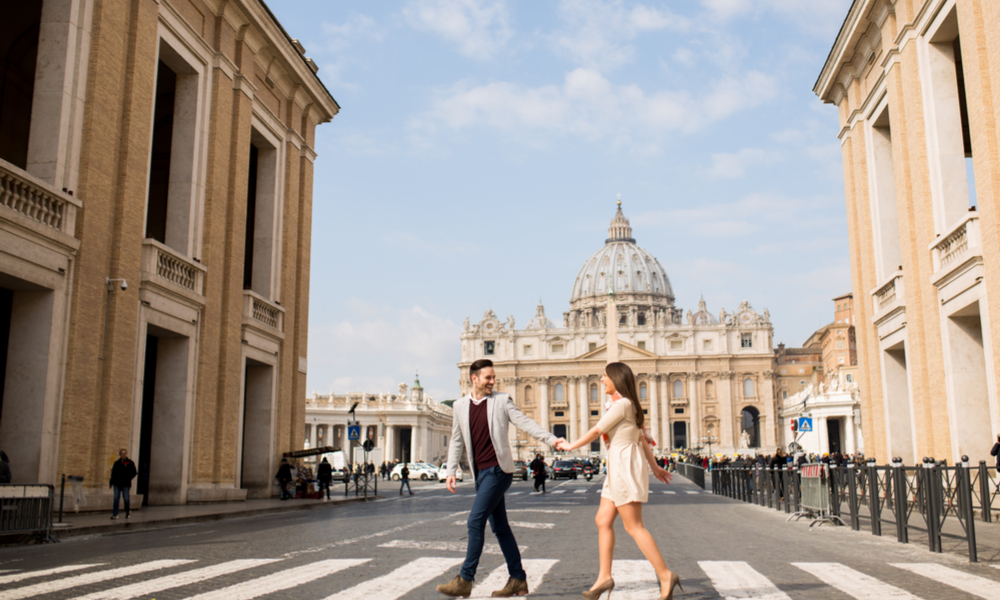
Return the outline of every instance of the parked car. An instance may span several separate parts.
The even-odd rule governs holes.
[[[569,478],[576,480],[578,476],[577,471],[573,462],[566,460],[558,460],[553,464],[552,471],[552,479]]]
[[[525,481],[529,478],[529,475],[527,465],[525,461],[518,460],[514,462],[514,470],[513,475],[515,479],[519,478]]]
[[[447,478],[447,465],[442,465],[437,472],[438,482],[445,482]],[[463,471],[461,467],[458,467],[456,473],[456,479],[459,481],[464,481],[463,476]]]
[[[429,480],[437,477],[437,468],[423,463],[406,463],[409,468],[409,480]],[[393,481],[398,481],[402,478],[401,474],[404,463],[398,463],[392,470],[390,476]]]

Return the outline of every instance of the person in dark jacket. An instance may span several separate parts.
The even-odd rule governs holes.
[[[317,469],[317,479],[319,483],[319,499],[323,498],[324,491],[325,489],[326,499],[330,499],[330,484],[332,480],[332,467],[325,456]]]
[[[291,495],[287,488],[288,484],[292,481],[291,467],[286,459],[282,457],[278,472],[275,477],[278,481],[281,492],[280,500],[285,500],[290,499]]]
[[[132,480],[136,477],[137,471],[135,463],[128,458],[127,454],[127,450],[123,448],[119,452],[119,459],[114,463],[112,467],[109,485],[113,488],[114,499],[113,500],[113,513],[110,519],[114,520],[118,518],[120,496],[124,501],[124,507],[126,519],[130,518],[130,490]]]
[[[408,465],[404,464],[400,474],[401,480],[400,495],[403,495],[403,487],[405,486],[409,492],[410,496],[414,494],[410,486],[409,476],[410,472],[408,468]]]
[[[530,466],[533,472],[534,486],[534,491],[538,492],[541,486],[541,493],[545,493],[545,481],[547,478],[547,466],[541,454],[536,454],[536,458],[532,462]]]
[[[999,473],[1000,471],[1000,434],[997,437],[997,442],[993,446],[990,453],[991,455],[996,457],[996,468]]]
[[[5,453],[0,449],[0,483],[10,483],[12,480],[12,473],[9,464],[9,459]]]

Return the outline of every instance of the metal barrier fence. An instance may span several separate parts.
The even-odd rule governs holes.
[[[57,541],[51,535],[54,498],[54,486],[43,484],[0,484],[0,535],[32,535],[40,541]]]
[[[830,514],[845,520],[855,532],[861,529],[863,519],[873,535],[881,536],[883,523],[894,525],[897,541],[908,544],[910,528],[926,530],[928,549],[933,552],[942,552],[942,530],[949,519],[960,524],[958,537],[967,545],[970,562],[978,562],[975,522],[979,520],[988,523],[995,519],[994,511],[1000,511],[1000,480],[992,479],[985,460],[972,467],[963,456],[963,463],[951,466],[927,457],[920,466],[906,467],[898,457],[891,465],[877,466],[873,460],[862,466],[829,467]],[[799,472],[787,466],[780,469],[754,466],[741,468],[719,467],[712,470],[712,490],[715,494],[787,512],[798,512],[802,510]]]
[[[676,471],[699,486],[703,491],[705,488],[705,470],[703,467],[687,463],[680,462],[676,462],[675,467]]]

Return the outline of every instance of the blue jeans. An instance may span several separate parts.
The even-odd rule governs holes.
[[[408,491],[412,494],[412,490],[410,487],[410,480],[408,479],[402,479],[401,481],[400,494],[402,494],[403,489],[404,485]]]
[[[127,516],[130,512],[130,486],[125,487],[113,486],[114,493],[113,508],[113,516],[117,516],[119,513],[119,502],[120,496],[124,501],[124,509]]]
[[[505,473],[497,466],[476,472],[476,496],[468,521],[468,544],[467,555],[460,574],[465,581],[473,581],[484,546],[484,534],[487,521],[497,539],[505,559],[510,577],[519,580],[526,580],[526,576],[517,544],[508,522],[505,506],[504,495],[511,485],[513,478],[512,474]]]

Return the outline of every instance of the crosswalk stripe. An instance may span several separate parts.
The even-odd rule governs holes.
[[[509,525],[512,527],[539,529],[553,529],[555,524],[549,523],[521,522],[519,521],[509,521]],[[456,525],[467,526],[467,521],[457,521],[453,524]]]
[[[25,598],[62,591],[78,586],[87,585],[170,567],[186,564],[195,561],[189,560],[157,560],[130,566],[95,572],[37,584],[12,590],[7,590],[0,597],[4,600],[19,600]]]
[[[893,564],[893,566],[898,567],[949,586],[956,588],[965,592],[988,600],[997,598],[998,582],[933,563],[912,563],[910,564]]]
[[[657,575],[648,561],[644,560],[615,560],[612,564],[612,577],[615,582],[614,594],[615,600],[657,600],[660,596],[660,590]]]
[[[510,509],[505,512],[510,513],[520,513],[524,512],[539,513],[564,514],[569,514],[571,510],[565,509]]]
[[[702,492],[696,491],[686,491],[687,494],[698,494]]]
[[[275,562],[280,559],[241,559],[153,579],[104,591],[95,592],[75,599],[77,600],[126,600],[151,594],[170,589],[184,586],[224,575]]]
[[[408,592],[441,575],[451,568],[463,562],[462,558],[433,558],[425,557],[413,561],[383,576],[369,580],[326,598],[326,600],[368,600],[375,597],[381,600],[394,600],[401,597]]]
[[[825,583],[858,600],[919,600],[919,598],[901,589],[883,582],[849,567],[838,563],[792,563],[792,565],[807,572]]]
[[[699,561],[699,565],[709,577],[718,593],[727,600],[753,599],[758,600],[790,600],[789,596],[782,592],[769,580],[745,562],[741,561]]]
[[[676,492],[674,491],[668,491],[670,490],[662,492],[665,494],[676,494]]]
[[[555,494],[560,494],[565,493],[565,490],[556,490],[551,493]]]
[[[583,494],[587,492],[589,490],[575,490],[574,493],[581,494]]]
[[[525,493],[523,492],[514,492],[506,494],[506,496],[514,496],[519,495]]]
[[[410,549],[430,551],[445,551],[458,552],[465,554],[467,550],[467,544],[464,542],[437,542],[402,540],[394,540],[379,545],[380,548],[387,548]],[[483,553],[491,555],[502,555],[502,551],[498,544],[492,543],[484,543]],[[519,545],[518,548],[522,553],[527,550],[527,546],[523,546]]]
[[[560,561],[551,559],[527,559],[522,561],[522,566],[526,573],[529,593],[536,593],[541,584],[544,577],[552,567]],[[471,598],[484,598],[491,597],[493,591],[502,589],[506,583],[509,576],[506,565],[502,565],[497,568],[481,583],[474,587]]]
[[[246,581],[235,585],[194,596],[187,600],[249,600],[273,593],[287,590],[299,585],[305,584],[325,576],[368,562],[371,559],[329,559],[277,572],[273,574]]]
[[[0,576],[0,585],[4,585],[28,579],[53,575],[100,566],[104,566],[101,564],[79,564],[77,565],[68,565],[50,569],[17,573],[13,574]]]

